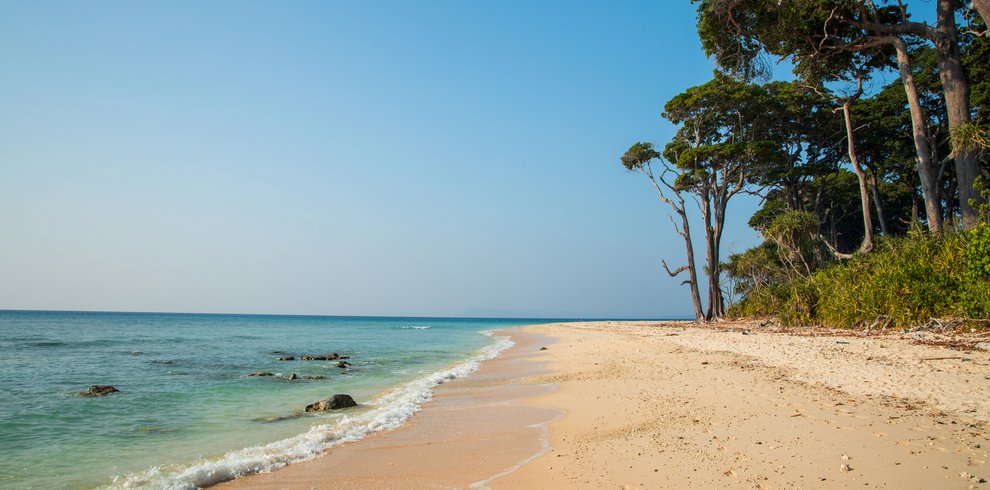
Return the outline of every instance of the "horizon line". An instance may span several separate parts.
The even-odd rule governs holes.
[[[92,313],[115,314],[145,314],[178,315],[253,316],[288,317],[335,318],[389,318],[400,319],[404,318],[461,319],[496,320],[555,320],[578,321],[672,321],[693,320],[690,318],[653,318],[613,317],[562,317],[540,316],[529,317],[525,316],[463,316],[441,315],[432,316],[412,315],[363,315],[329,314],[279,313],[247,313],[213,312],[171,311],[98,310],[30,309],[0,308],[0,313],[6,312],[39,313]]]

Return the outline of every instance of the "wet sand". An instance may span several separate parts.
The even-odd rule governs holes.
[[[553,340],[538,334],[524,334],[515,328],[498,333],[511,335],[516,344],[497,358],[486,362],[471,376],[450,381],[436,388],[432,399],[405,425],[393,431],[377,433],[360,441],[333,448],[317,459],[288,466],[274,472],[247,476],[211,488],[251,489],[408,488],[483,488],[491,480],[512,472],[549,449],[547,423],[562,417],[563,410],[533,405],[528,401],[555,390],[554,385],[523,382],[533,376],[546,372],[540,347],[550,344]]]
[[[990,439],[985,428],[990,415],[990,353],[924,345],[904,336],[860,337],[824,334],[810,337],[726,327],[716,329],[640,322],[594,322],[532,326],[507,331],[518,344],[471,376],[438,386],[435,397],[402,428],[332,449],[322,457],[267,474],[248,476],[220,486],[233,488],[811,488],[990,488]]]

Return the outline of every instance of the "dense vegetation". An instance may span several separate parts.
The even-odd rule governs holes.
[[[713,320],[727,315],[753,316],[776,315],[785,325],[906,326],[950,319],[980,323],[990,317],[990,224],[986,188],[990,142],[990,31],[978,6],[950,0],[918,2],[835,0],[694,0],[698,9],[698,28],[705,50],[720,66],[709,83],[690,88],[665,104],[663,117],[680,127],[661,152],[648,143],[635,143],[620,159],[625,168],[647,175],[659,196],[676,213],[675,229],[685,242],[688,263],[673,270],[663,264],[672,277],[687,272],[697,320]],[[720,261],[721,234],[732,197],[746,192],[763,197],[763,205],[748,222],[765,240],[763,244]],[[702,302],[686,204],[697,203],[703,222],[707,301]],[[767,57],[791,61],[797,80],[770,80]],[[912,20],[910,9],[934,9],[935,26]],[[895,82],[869,90],[885,72],[899,74]],[[731,306],[725,298],[740,299]]]

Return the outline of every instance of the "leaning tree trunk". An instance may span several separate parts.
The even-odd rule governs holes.
[[[874,243],[872,217],[871,218],[869,193],[866,176],[858,159],[855,149],[850,108],[852,100],[848,100],[843,103],[841,108],[843,112],[845,125],[847,136],[847,146],[848,154],[854,170],[859,182],[859,186],[864,227],[864,238],[860,250],[863,253],[869,253],[873,248]]]
[[[932,161],[931,154],[928,143],[927,127],[916,86],[910,66],[910,62],[906,44],[898,37],[890,39],[896,50],[900,76],[905,89],[912,121],[913,137],[917,158],[917,169],[920,180],[929,230],[933,233],[940,233],[942,226],[942,218],[941,211],[939,206],[937,164]]]
[[[961,61],[956,30],[954,0],[937,0],[937,25],[933,40],[946,106],[947,116],[950,133],[971,122],[970,109],[970,89]],[[980,171],[977,152],[969,149],[953,148],[960,207],[964,229],[972,229],[978,224],[979,218],[977,211],[969,201],[980,202],[981,198],[974,185]]]
[[[698,279],[695,265],[695,261],[693,245],[691,238],[688,219],[685,212],[682,209],[679,214],[681,215],[683,231],[685,242],[687,260],[689,276],[689,284],[691,291],[695,316],[695,321],[701,323],[705,318],[705,316],[700,298],[700,292],[698,284]]]

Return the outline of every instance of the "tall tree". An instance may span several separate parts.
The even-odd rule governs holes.
[[[662,259],[661,264],[671,277],[675,277],[685,271],[689,273],[689,279],[685,282],[690,287],[696,321],[700,322],[706,319],[702,307],[695,263],[693,242],[690,233],[690,225],[687,215],[682,190],[677,189],[674,184],[674,180],[678,174],[669,163],[665,161],[653,147],[651,143],[639,142],[632,145],[619,160],[627,170],[641,173],[647,177],[654,187],[660,200],[669,206],[679,218],[681,223],[680,227],[672,220],[675,230],[685,241],[687,263],[672,271]],[[652,165],[655,160],[659,166],[659,173],[654,173]]]
[[[839,57],[854,51],[867,51],[873,63],[899,66],[909,101],[915,99],[910,86],[907,45],[915,40],[929,41],[935,49],[950,128],[953,132],[965,130],[970,122],[970,90],[961,59],[955,15],[964,6],[955,0],[935,0],[936,26],[910,20],[906,5],[900,1],[834,0],[783,0],[772,2],[760,0],[696,0],[699,4],[699,33],[706,51],[724,68],[732,72],[748,76],[767,73],[763,52],[793,59],[798,73],[814,70],[824,59]],[[953,149],[963,221],[966,228],[976,226],[978,219],[977,212],[969,203],[981,200],[973,185],[979,170],[978,154],[967,146]],[[917,148],[919,160],[919,173],[923,187],[931,183],[931,174],[937,163],[925,159],[925,147],[919,144]],[[915,132],[922,131],[920,105],[911,103]],[[933,197],[926,194],[926,208],[930,209]],[[937,218],[931,215],[928,225],[933,226]]]
[[[743,82],[717,72],[712,80],[702,85],[690,88],[673,98],[665,105],[663,117],[680,126],[676,136],[665,148],[663,156],[675,164],[680,173],[675,182],[675,188],[687,191],[695,197],[704,221],[706,244],[706,270],[709,284],[708,301],[705,317],[710,320],[725,315],[725,304],[721,283],[720,246],[726,218],[727,206],[731,198],[743,191],[759,169],[780,164],[782,158],[778,146],[766,140],[768,129],[766,107],[770,97],[764,87]]]

